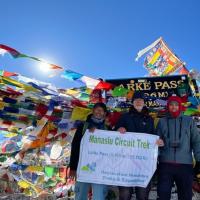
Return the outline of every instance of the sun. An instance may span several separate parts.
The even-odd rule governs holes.
[[[45,62],[41,62],[39,65],[40,70],[44,72],[49,72],[51,68],[50,69],[50,64],[49,64]]]

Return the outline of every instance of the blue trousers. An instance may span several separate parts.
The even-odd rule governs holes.
[[[178,195],[178,199],[181,200],[192,200],[192,190],[193,174],[193,170],[192,165],[186,164],[174,164],[164,163],[160,163],[158,167],[158,185],[157,189],[158,195],[158,200],[170,200],[171,198],[171,192],[174,182],[176,183]]]
[[[80,182],[76,182],[75,187],[75,200],[88,200],[88,194],[90,187],[92,187],[93,197],[92,199],[95,200],[105,200],[107,193],[107,187],[106,185],[94,184]]]

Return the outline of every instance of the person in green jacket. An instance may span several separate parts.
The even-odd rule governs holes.
[[[81,123],[77,129],[74,137],[72,143],[70,161],[69,167],[68,178],[75,180],[78,166],[80,150],[81,140],[87,129],[91,132],[94,132],[96,128],[97,129],[103,130],[107,130],[108,128],[105,122],[107,111],[106,105],[103,103],[96,103],[93,108],[92,113],[92,114],[88,116],[86,121],[85,123]],[[93,193],[93,200],[104,200],[106,199],[107,191],[107,186],[103,184],[88,183],[76,181],[75,188],[75,200],[87,200],[88,198],[88,193],[91,186]]]
[[[157,189],[158,195],[158,200],[171,200],[171,190],[175,181],[177,187],[178,197],[179,200],[192,200],[192,191],[193,173],[200,173],[200,134],[194,121],[191,117],[182,115],[182,102],[180,97],[176,96],[171,96],[168,100],[167,109],[168,107],[168,113],[166,117],[160,119],[157,128],[157,133],[164,142],[164,146],[160,148],[159,156],[158,175],[158,185]],[[192,153],[194,155],[196,162],[195,170],[193,170],[193,158]]]

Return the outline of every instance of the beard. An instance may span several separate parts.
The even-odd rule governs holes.
[[[142,111],[143,107],[144,106],[134,106],[137,111],[140,112]]]

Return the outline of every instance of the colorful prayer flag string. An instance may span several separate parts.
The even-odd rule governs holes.
[[[15,49],[5,45],[1,44],[0,45],[0,56],[1,54],[3,55],[6,53],[10,54],[13,58],[29,58],[43,63],[46,64],[49,69],[54,70],[64,70],[61,76],[62,77],[69,80],[78,81],[83,83],[86,84],[87,87],[91,89],[101,89],[108,90],[112,88],[112,85],[101,80],[95,79],[70,70],[65,70],[61,67],[57,65],[48,63],[42,59],[24,54],[21,53]]]
[[[49,69],[59,70],[63,70],[63,68],[57,65],[48,63],[45,61],[39,58],[30,56],[25,54],[20,53],[20,52],[15,49],[5,45],[1,44],[0,45],[0,54],[1,54],[5,55],[3,54],[8,53],[14,58],[29,58],[33,60],[45,63],[48,65]]]

